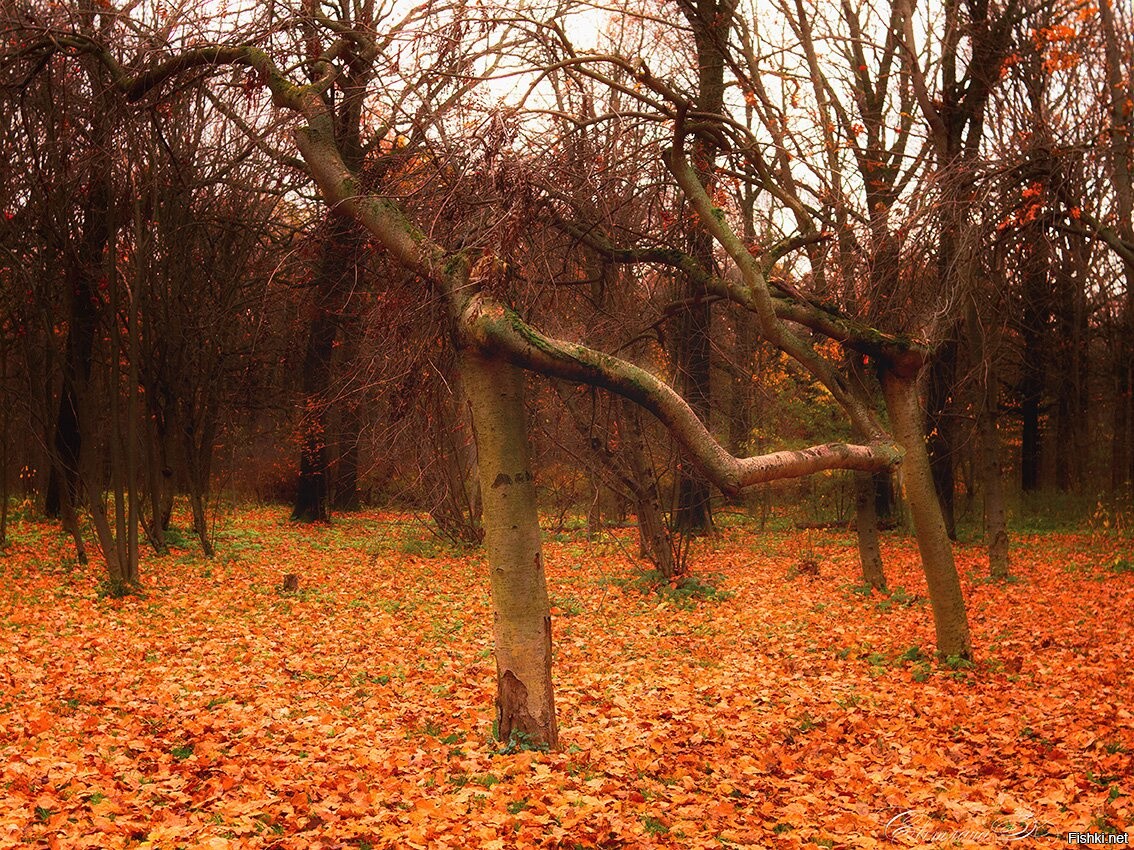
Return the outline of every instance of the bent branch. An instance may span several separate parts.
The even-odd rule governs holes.
[[[879,439],[866,446],[836,443],[743,458],[732,457],[712,436],[686,402],[671,387],[647,371],[621,359],[580,345],[547,337],[529,325],[514,312],[482,293],[469,298],[458,325],[461,339],[485,352],[505,359],[532,372],[608,389],[642,406],[659,419],[713,483],[728,495],[735,495],[745,487],[783,478],[798,477],[829,469],[878,470],[899,465],[903,453],[894,443]]]
[[[863,355],[873,358],[884,368],[903,378],[915,378],[928,359],[930,351],[925,344],[909,338],[885,332],[844,315],[833,307],[796,299],[786,292],[770,292],[775,316],[815,331]],[[720,276],[708,273],[694,258],[678,249],[666,246],[628,247],[616,245],[596,227],[588,228],[557,215],[554,221],[562,230],[613,262],[623,264],[647,263],[667,266],[678,270],[695,280],[710,294],[733,303],[750,312],[757,313],[757,300],[748,287],[735,275]],[[773,280],[768,280],[773,288],[778,284]]]

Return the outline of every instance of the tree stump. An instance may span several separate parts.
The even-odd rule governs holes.
[[[298,575],[289,573],[284,575],[281,590],[286,593],[295,592],[298,590]]]

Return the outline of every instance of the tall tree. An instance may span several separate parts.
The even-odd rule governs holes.
[[[709,423],[712,408],[711,375],[712,303],[698,276],[683,276],[679,302],[678,326],[674,335],[675,361],[683,394],[702,421]],[[692,32],[697,70],[695,109],[705,116],[722,115],[724,107],[726,54],[738,0],[676,0]],[[696,469],[682,464],[679,468],[677,502],[674,523],[678,531],[704,533],[712,528],[712,520],[709,483]],[[717,157],[717,141],[710,133],[695,136],[692,158],[700,180],[712,191]],[[689,253],[702,268],[711,270],[715,267],[713,238],[695,216],[689,224]]]
[[[1116,354],[1116,395],[1112,471],[1114,484],[1125,483],[1134,494],[1134,76],[1129,72],[1134,58],[1134,29],[1128,16],[1123,17],[1121,7],[1116,7],[1108,0],[1101,0],[1098,6],[1103,39],[1109,112],[1107,162],[1114,203],[1112,222],[1099,228],[1120,259],[1125,285],[1125,293],[1121,311],[1121,329],[1119,348]]]

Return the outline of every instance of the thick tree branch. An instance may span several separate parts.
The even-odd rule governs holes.
[[[682,152],[676,145],[666,153],[666,162],[686,197],[697,212],[706,228],[732,259],[752,300],[752,308],[758,318],[762,333],[770,342],[796,360],[823,384],[848,415],[853,425],[870,439],[881,439],[884,431],[871,410],[850,389],[834,367],[815,352],[813,348],[784,325],[777,315],[774,302],[761,264],[752,256],[743,242],[726,222],[724,211],[714,206],[703,186]],[[679,132],[676,142],[683,140]]]
[[[797,477],[828,469],[880,470],[899,464],[902,450],[882,438],[866,446],[835,443],[744,458],[733,457],[715,440],[686,402],[667,384],[649,372],[619,358],[576,344],[547,337],[526,323],[517,314],[482,293],[469,299],[460,321],[460,336],[483,352],[502,357],[523,368],[549,376],[580,382],[610,390],[646,408],[662,422],[707,476],[721,491],[733,496],[745,487],[783,478]]]
[[[834,308],[793,297],[787,290],[771,292],[775,316],[824,335],[852,350],[876,360],[883,367],[902,377],[913,378],[921,370],[929,356],[928,346],[911,339],[889,334],[845,316]],[[556,222],[563,230],[612,262],[625,264],[644,263],[664,265],[678,270],[703,286],[708,293],[733,303],[751,312],[756,312],[756,300],[749,288],[733,275],[719,276],[710,274],[691,256],[678,249],[661,246],[630,248],[616,245],[597,227],[587,228],[558,216]],[[777,287],[776,281],[768,281],[772,287]]]

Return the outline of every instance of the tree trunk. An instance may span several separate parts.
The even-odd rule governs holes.
[[[292,516],[292,521],[313,522],[328,522],[328,436],[327,431],[332,359],[344,308],[355,285],[353,270],[358,238],[357,225],[344,214],[334,211],[328,214],[327,229],[315,281],[315,314],[309,333],[303,368],[302,385],[304,404],[302,419],[300,470]]]
[[[955,433],[952,396],[956,385],[956,366],[958,354],[958,343],[955,337],[956,329],[950,329],[948,338],[939,349],[930,366],[928,396],[928,421],[929,431],[927,445],[935,491],[940,502],[942,517],[950,540],[956,540],[955,513],[954,499],[955,495],[954,455]]]
[[[654,466],[647,455],[646,442],[639,411],[633,403],[621,399],[621,420],[625,429],[627,454],[633,479],[639,534],[642,552],[668,581],[682,574],[684,565],[675,558],[672,533],[667,529],[661,506],[660,492]]]
[[[710,346],[711,320],[710,306],[703,287],[689,280],[686,290],[689,302],[682,310],[677,333],[675,359],[679,372],[678,378],[682,394],[701,421],[708,424],[711,406],[710,397]],[[711,488],[705,476],[693,464],[679,463],[677,501],[674,525],[677,531],[696,534],[708,533],[712,529]],[[698,234],[708,241],[708,234]]]
[[[146,434],[146,450],[147,454],[146,473],[148,496],[150,507],[150,517],[141,516],[141,524],[154,552],[163,553],[167,551],[165,536],[166,527],[162,522],[164,481],[162,473],[168,468],[164,458],[158,459],[163,454],[157,446],[160,440],[155,423],[151,422]]]
[[[984,327],[974,305],[970,303],[966,318],[974,348],[974,358],[980,374],[976,410],[980,455],[980,476],[983,487],[985,532],[991,576],[999,580],[1009,576],[1009,542],[1005,518],[1004,493],[1001,464],[1000,439],[997,425],[998,409],[998,380],[993,355],[990,351]]]
[[[894,488],[893,473],[889,470],[872,474],[876,515],[881,526],[889,527],[899,522],[899,512]]]
[[[301,423],[301,440],[300,467],[295,500],[291,520],[303,522],[328,522],[328,452],[326,442],[327,417],[325,393],[329,371],[329,362],[336,334],[336,320],[321,309],[310,331],[303,373],[304,407]]]
[[[211,539],[207,510],[211,483],[212,464],[215,441],[216,426],[214,419],[209,418],[199,427],[184,431],[184,440],[189,496],[194,531],[202,547],[203,554],[208,558],[214,557],[215,549]]]
[[[505,361],[467,351],[460,354],[460,375],[472,409],[484,510],[485,538],[491,581],[497,673],[497,733],[499,740],[557,748],[558,742],[551,673],[551,617],[541,547],[534,479],[531,469],[524,398],[524,372]]]
[[[884,373],[882,383],[887,407],[895,438],[906,451],[901,472],[910,509],[933,612],[939,657],[972,658],[972,649],[966,610],[950,542],[934,484],[928,456],[925,447],[925,434],[916,381]]]
[[[734,365],[731,376],[731,395],[729,401],[729,433],[727,447],[730,453],[736,456],[742,456],[748,452],[755,416],[755,395],[753,381],[757,340],[754,317],[749,311],[741,310],[734,317],[735,336],[734,355]]]
[[[336,393],[338,413],[336,428],[336,457],[331,503],[335,510],[351,512],[360,510],[361,502],[358,485],[360,436],[362,431],[363,417],[360,410],[364,395],[356,379],[352,378],[341,385]],[[344,315],[340,329],[340,342],[335,367],[339,374],[356,376],[359,372],[357,361],[359,342],[362,332],[362,322],[356,311],[351,311],[349,315]]]
[[[588,541],[594,541],[601,537],[603,530],[602,505],[602,479],[595,465],[589,465],[586,472],[589,495],[586,516],[586,532]]]
[[[333,507],[339,511],[351,512],[360,510],[361,503],[358,485],[359,453],[359,445],[361,429],[361,417],[358,410],[360,400],[356,398],[344,399],[339,426],[338,453],[335,473]]]
[[[1112,0],[1100,0],[1098,7],[1106,59],[1106,79],[1110,102],[1110,125],[1109,139],[1110,179],[1116,206],[1116,229],[1120,238],[1128,245],[1134,244],[1134,158],[1131,154],[1134,137],[1134,82],[1129,71],[1128,32],[1122,32],[1121,16],[1115,16]],[[1134,497],[1134,259],[1125,254],[1122,259],[1125,282],[1125,299],[1121,306],[1119,336],[1117,351],[1117,396],[1115,402],[1112,468],[1113,483],[1118,487],[1125,485]]]
[[[884,592],[887,586],[879,543],[878,522],[874,476],[866,472],[854,472],[857,539],[862,573],[863,584]]]
[[[195,487],[190,491],[190,502],[194,532],[202,546],[202,552],[206,558],[212,558],[216,555],[209,531],[206,496]]]
[[[434,498],[430,513],[440,532],[454,541],[468,545],[480,545],[484,538],[481,497],[478,475],[476,443],[469,418],[469,401],[460,377],[452,368],[446,368],[443,386],[435,386],[429,424],[432,458],[429,462],[429,468],[439,467],[441,471],[437,485],[426,491]]]
[[[699,418],[709,428],[711,404],[711,306],[702,280],[686,276],[683,289],[684,298],[677,332],[675,357],[682,394]],[[698,0],[697,4],[683,1],[678,4],[690,26],[696,47],[698,83],[696,109],[705,114],[718,114],[723,110],[725,57],[723,52],[732,26],[736,0]],[[678,469],[677,507],[673,525],[677,532],[704,534],[712,531],[711,490],[707,478],[694,466],[682,463]],[[703,186],[712,191],[718,144],[707,134],[694,139],[694,167]],[[691,226],[689,253],[704,271],[712,273],[714,266],[714,240],[702,222],[696,221]]]
[[[979,420],[984,498],[985,533],[990,566],[990,575],[994,578],[1003,579],[1009,577],[1009,542],[1005,517],[1006,516],[1000,458],[999,435],[994,408],[984,408],[979,413]]]
[[[1021,438],[1021,488],[1025,493],[1039,489],[1042,451],[1042,434],[1040,421],[1045,372],[1042,344],[1038,334],[1028,332],[1025,336],[1024,355],[1020,388],[1022,425]]]
[[[879,523],[877,509],[877,493],[874,473],[864,472],[853,472],[855,498],[856,530],[863,584],[881,591],[887,589],[879,540]],[[860,356],[849,357],[849,367],[856,383],[863,395],[867,395],[865,361]],[[861,432],[855,436],[861,438]]]
[[[7,392],[8,386],[8,352],[6,340],[0,339],[0,386],[4,391],[0,396],[0,404],[4,405],[0,413],[0,549],[7,546],[7,530],[9,490],[8,468],[9,464],[10,414],[12,404]]]

